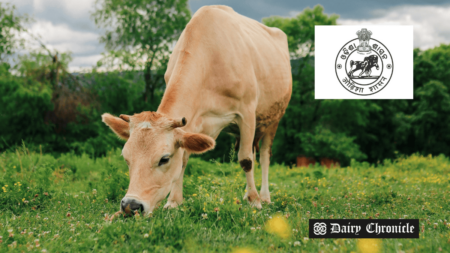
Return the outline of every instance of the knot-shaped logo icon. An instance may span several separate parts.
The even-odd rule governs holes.
[[[325,235],[327,231],[327,227],[325,223],[321,222],[318,222],[314,224],[314,231],[313,231],[315,235]]]

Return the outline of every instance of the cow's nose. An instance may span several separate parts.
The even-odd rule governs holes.
[[[136,211],[142,212],[144,209],[143,205],[137,201],[133,199],[124,198],[121,202],[121,210],[128,214],[132,214],[132,216],[135,212]]]

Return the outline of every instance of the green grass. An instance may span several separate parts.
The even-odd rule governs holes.
[[[242,199],[245,187],[245,176],[237,163],[223,164],[191,158],[184,179],[184,204],[178,209],[164,210],[160,207],[154,211],[151,217],[117,218],[112,222],[104,218],[119,210],[118,202],[125,194],[128,182],[127,168],[119,151],[111,152],[104,158],[94,160],[86,156],[67,154],[57,158],[43,154],[29,152],[25,147],[14,153],[4,153],[0,155],[0,224],[0,252],[13,251],[81,252],[172,252],[176,251],[189,252],[318,252],[356,252],[364,246],[365,241],[350,239],[308,240],[308,218],[419,218],[421,228],[420,239],[388,239],[380,240],[379,252],[429,252],[450,252],[449,208],[447,200],[450,186],[450,160],[444,156],[430,157],[413,156],[377,165],[354,163],[349,167],[329,170],[321,167],[292,169],[282,165],[270,166],[270,190],[273,204],[264,204],[262,210],[253,209]],[[270,221],[277,222],[283,233],[269,233]],[[256,181],[260,187],[260,167],[255,170]]]

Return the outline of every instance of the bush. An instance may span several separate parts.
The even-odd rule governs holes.
[[[20,144],[22,140],[34,143],[48,143],[48,139],[52,139],[53,131],[53,125],[45,121],[45,116],[47,112],[52,110],[53,106],[51,102],[52,92],[49,86],[29,79],[15,77],[5,70],[5,65],[0,71],[0,108],[3,108],[0,112],[0,151],[15,144]]]
[[[303,155],[311,157],[325,157],[329,158],[338,159],[341,164],[349,164],[351,159],[360,160],[365,159],[366,155],[360,151],[359,146],[354,142],[355,138],[353,137],[349,137],[343,133],[334,133],[327,129],[320,127],[316,127],[314,133],[300,133],[296,135],[296,139],[300,142],[303,149],[305,153]]]

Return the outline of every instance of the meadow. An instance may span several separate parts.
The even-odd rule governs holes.
[[[245,175],[237,163],[206,162],[195,157],[190,159],[184,180],[184,204],[177,209],[163,210],[162,205],[149,216],[139,215],[127,218],[120,216],[111,218],[119,208],[119,202],[126,192],[128,184],[128,170],[119,150],[111,151],[103,158],[92,159],[87,155],[64,154],[57,157],[37,151],[30,151],[24,146],[14,152],[4,152],[0,156],[0,252],[204,252],[431,252],[450,252],[449,207],[447,197],[450,187],[450,160],[442,155],[436,157],[415,155],[389,160],[374,164],[352,162],[350,166],[337,169],[327,169],[317,165],[309,168],[294,168],[284,165],[272,165],[269,178],[272,204],[263,204],[263,210],[252,209],[247,202],[242,200],[245,188]],[[420,239],[308,239],[308,218],[384,218],[420,218]],[[260,187],[261,170],[257,165],[255,173],[256,181]]]

